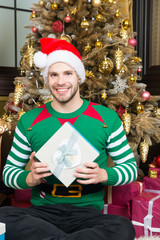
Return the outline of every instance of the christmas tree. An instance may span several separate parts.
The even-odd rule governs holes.
[[[107,106],[117,112],[123,123],[129,143],[135,155],[138,166],[140,160],[145,163],[150,145],[160,142],[160,110],[157,102],[160,98],[160,96],[152,96],[146,89],[147,86],[141,82],[140,74],[142,70],[142,59],[138,57],[135,48],[136,42],[135,33],[131,31],[131,21],[123,16],[119,10],[121,6],[120,1],[110,0],[40,0],[38,4],[33,4],[31,18],[31,23],[26,27],[31,29],[31,33],[26,38],[26,42],[21,50],[20,75],[14,79],[15,91],[9,95],[9,100],[5,105],[6,113],[2,117],[3,122],[9,122],[13,131],[22,114],[51,100],[52,98],[48,89],[44,82],[40,69],[35,68],[33,61],[33,56],[35,52],[40,50],[40,41],[41,37],[59,38],[70,42],[78,49],[81,54],[86,70],[86,81],[80,86],[81,96],[86,99]]]

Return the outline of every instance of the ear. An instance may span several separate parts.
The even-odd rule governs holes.
[[[81,83],[81,79],[79,77],[78,79],[78,83],[80,86]]]

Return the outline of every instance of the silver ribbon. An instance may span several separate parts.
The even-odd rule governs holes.
[[[144,227],[144,236],[147,237],[149,236],[148,231],[149,229],[150,231],[150,236],[152,236],[152,233],[155,232],[159,233],[160,232],[160,228],[157,228],[151,227],[152,223],[152,219],[153,217],[152,213],[153,203],[154,201],[160,198],[160,195],[157,196],[153,198],[149,201],[148,212],[148,213],[144,218],[144,223],[142,223],[132,220],[133,225],[142,226]]]
[[[62,144],[57,150],[58,153],[56,157],[57,163],[56,167],[55,168],[53,173],[58,179],[64,167],[71,168],[72,166],[72,162],[70,160],[70,156],[74,156],[78,155],[78,153],[76,149],[74,149],[74,146],[78,138],[78,134],[74,133],[72,133],[66,144]],[[54,156],[53,157],[54,159]]]

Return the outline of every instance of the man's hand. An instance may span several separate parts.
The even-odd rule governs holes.
[[[41,183],[43,178],[46,177],[53,175],[51,174],[53,173],[47,171],[50,171],[47,164],[45,163],[39,162],[34,158],[35,154],[35,152],[32,152],[31,156],[30,154],[31,167],[31,171],[28,175],[26,179],[26,182],[29,187],[32,187],[40,184]]]
[[[81,167],[76,168],[74,176],[79,179],[76,180],[81,184],[91,184],[104,183],[108,180],[108,176],[106,170],[101,168],[99,168],[98,164],[94,162],[86,162],[85,164],[84,162],[84,167],[85,168]],[[83,179],[85,180],[80,180]]]

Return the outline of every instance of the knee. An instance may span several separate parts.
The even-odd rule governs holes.
[[[135,230],[133,224],[132,225],[131,221],[124,217],[121,218],[122,229],[121,230],[123,234],[123,231],[125,236],[124,237],[125,240],[134,240],[135,238]]]
[[[0,217],[1,215],[2,214],[10,212],[10,209],[13,207],[7,206],[3,206],[5,207],[1,207],[0,210]]]
[[[113,235],[114,235],[114,239],[127,240],[134,240],[135,238],[135,230],[133,224],[132,225],[131,221],[124,217],[115,215],[104,215],[105,220],[104,227],[106,227],[106,233],[108,230],[110,234]]]
[[[17,209],[16,207],[8,206],[4,206],[6,207],[1,207],[0,210],[0,219],[1,219],[5,216],[11,215],[17,212],[16,208]]]

